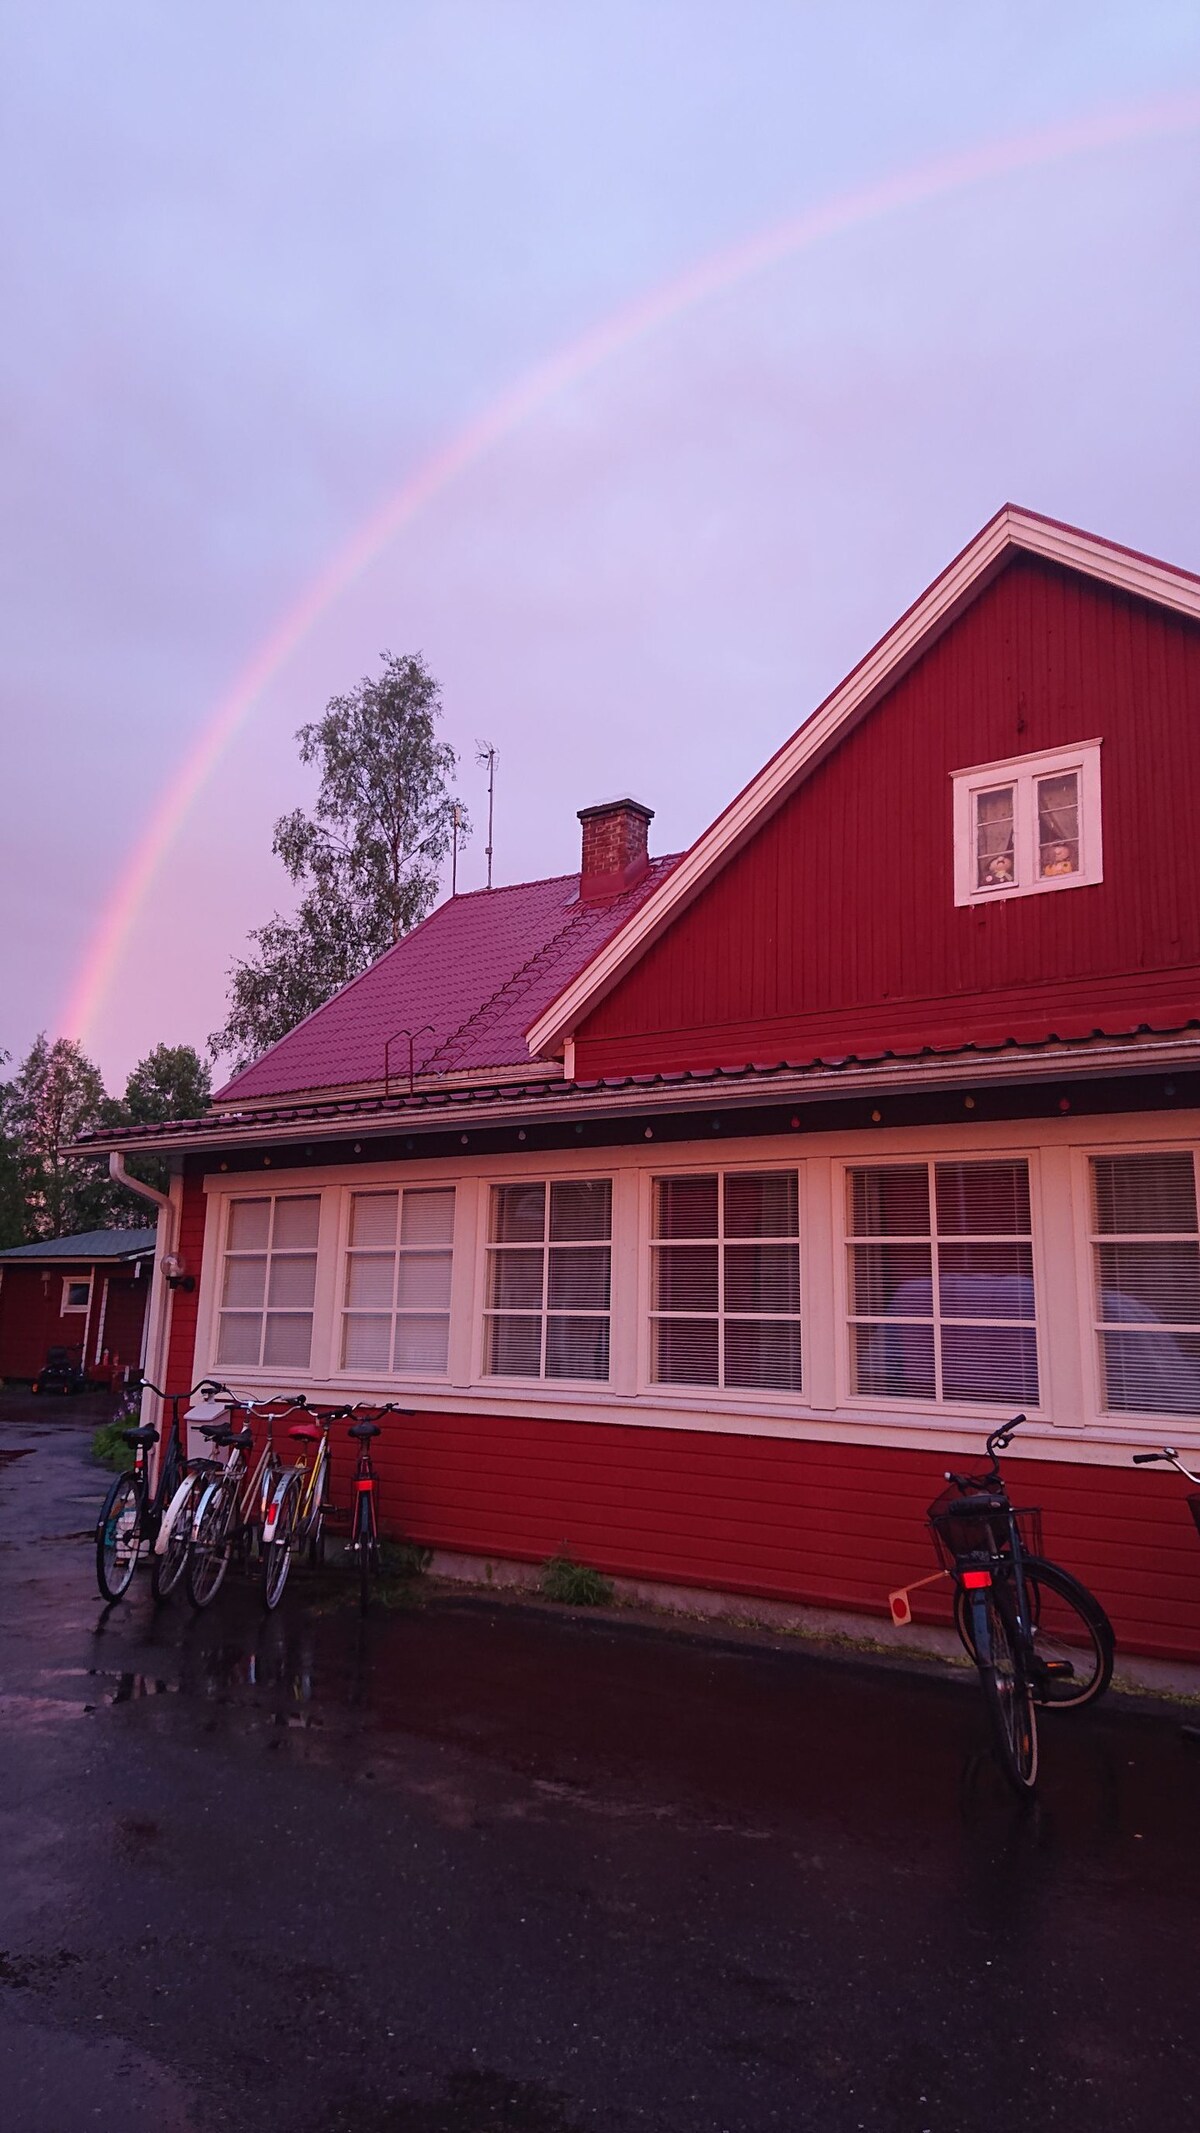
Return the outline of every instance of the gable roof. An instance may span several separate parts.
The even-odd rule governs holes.
[[[156,1230],[152,1228],[134,1229],[99,1229],[64,1237],[44,1240],[0,1251],[0,1262],[75,1261],[118,1262],[147,1256],[155,1252]]]
[[[671,857],[654,860],[640,882],[605,904],[581,904],[577,874],[460,895],[448,900],[376,962],[221,1089],[215,1101],[239,1106],[309,1090],[371,1086],[385,1082],[385,1051],[391,1079],[402,1084],[408,1077],[408,1030],[415,1036],[414,1061],[418,1075],[469,1075],[478,1071],[530,1066],[526,1027],[644,902],[677,861]]]
[[[527,1026],[528,1052],[534,1056],[554,1056],[588,1015],[728,861],[934,643],[1017,553],[1047,560],[1195,620],[1200,620],[1200,577],[1046,517],[1006,503],[699,838],[616,937],[610,939]]]

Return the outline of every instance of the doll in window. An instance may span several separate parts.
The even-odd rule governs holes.
[[[987,861],[981,886],[985,888],[993,888],[1012,887],[1014,879],[1013,859],[1011,853],[1005,852],[996,855]]]
[[[1042,878],[1072,875],[1078,871],[1074,847],[1067,841],[1053,842],[1042,849]]]

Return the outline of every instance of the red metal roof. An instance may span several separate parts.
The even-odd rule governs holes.
[[[408,1043],[398,1032],[412,1030],[416,1072],[452,1074],[531,1063],[525,1032],[531,1022],[640,906],[677,861],[677,855],[652,861],[643,881],[605,905],[580,904],[578,874],[464,894],[445,902],[375,964],[220,1090],[218,1099],[254,1102],[303,1090],[348,1087],[383,1081],[389,1039],[391,1078],[403,1084],[408,1075]]]
[[[347,1125],[368,1131],[405,1130],[427,1120],[436,1126],[501,1122],[560,1113],[576,1120],[640,1106],[642,1112],[727,1104],[740,1096],[749,1104],[779,1100],[801,1102],[847,1092],[900,1093],[933,1086],[989,1087],[1018,1082],[1194,1071],[1200,1063],[1200,1024],[1194,1019],[1155,1029],[1146,1026],[1114,1036],[1100,1030],[1072,1038],[1049,1036],[1026,1044],[1013,1038],[945,1047],[921,1045],[904,1052],[882,1051],[689,1070],[649,1071],[572,1083],[561,1078],[425,1087],[409,1094],[403,1082],[388,1095],[332,1095],[206,1113],[203,1117],[89,1131],[72,1144],[84,1153],[136,1145],[157,1149],[193,1140],[209,1147],[254,1139],[275,1128],[286,1138],[327,1137]]]

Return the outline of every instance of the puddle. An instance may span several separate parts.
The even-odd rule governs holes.
[[[28,1447],[21,1449],[15,1449],[0,1450],[0,1470],[25,1457],[32,1455],[33,1447]]]

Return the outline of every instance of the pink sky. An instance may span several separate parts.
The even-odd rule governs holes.
[[[390,649],[422,649],[443,684],[447,724],[479,819],[476,737],[498,744],[497,879],[524,879],[575,863],[578,806],[628,788],[656,807],[655,849],[684,845],[1006,496],[1195,568],[1198,129],[1184,130],[1180,99],[1200,100],[1200,24],[1191,8],[1009,7],[1000,22],[940,6],[756,7],[749,38],[726,7],[678,6],[357,7],[336,22],[228,8],[88,11],[8,32],[7,283],[22,329],[3,350],[10,620],[3,654],[7,776],[0,791],[2,1049],[88,1010],[83,1036],[113,1085],[156,1040],[201,1042],[222,1016],[224,967],[287,889],[269,848],[273,817],[308,794],[290,736]],[[696,266],[956,158],[977,176],[827,229],[752,273],[721,276],[639,332],[605,331]],[[183,816],[120,939],[102,921],[170,792],[240,688],[229,746]],[[1065,137],[1095,118],[1095,144],[1006,163],[1003,143]],[[408,490],[418,497],[380,544],[363,529]],[[523,387],[562,351],[583,348],[542,391]],[[462,887],[483,879],[480,835],[459,866]],[[1171,123],[1112,121],[1170,98]],[[448,478],[413,483],[458,450]],[[357,540],[368,562],[337,573]]]

